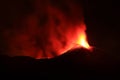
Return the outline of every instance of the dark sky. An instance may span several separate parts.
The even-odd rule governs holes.
[[[83,2],[84,11],[85,21],[87,25],[87,32],[89,43],[97,48],[101,48],[100,49],[105,51],[109,53],[109,55],[110,55],[116,58],[119,58],[120,54],[119,53],[119,40],[120,42],[119,33],[119,26],[120,26],[119,22],[120,14],[119,8],[119,3],[113,0],[85,0],[81,1]],[[1,26],[10,26],[13,19],[20,15],[18,14],[22,14],[23,16],[31,11],[32,11],[32,9],[28,3],[26,3],[25,2],[26,8],[22,8],[19,5],[20,1],[21,2],[23,1],[9,0],[2,0],[4,1],[0,1],[0,11],[1,9],[0,16],[0,20]],[[17,8],[13,6],[14,7],[9,7],[7,6],[17,5]],[[21,11],[21,9],[24,13],[24,15]],[[13,10],[13,13],[10,13],[10,11],[12,12]],[[5,23],[3,22],[7,22],[7,24]],[[75,0],[78,2],[80,1]],[[9,17],[10,19],[10,20],[8,19]],[[27,2],[27,0],[25,1]],[[17,3],[19,4],[16,4]],[[28,10],[29,9],[31,10]],[[14,13],[15,12],[17,13]]]
[[[108,55],[112,55],[110,56],[117,58],[115,59],[119,59],[120,57],[119,50],[120,46],[119,48],[120,42],[119,44],[120,39],[119,34],[120,34],[119,29],[120,23],[119,25],[120,14],[119,7],[120,9],[119,3],[114,0],[85,0],[84,3],[85,3],[84,7],[85,11],[84,10],[85,14],[85,18],[87,26],[87,32],[89,40],[91,44],[96,46],[98,48],[102,49],[104,51],[108,52]]]

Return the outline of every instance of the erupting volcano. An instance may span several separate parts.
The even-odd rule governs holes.
[[[18,3],[22,6],[18,7],[22,9],[19,9],[23,11],[18,15],[16,13],[17,18],[13,19],[14,20],[10,23],[12,24],[10,28],[2,28],[2,34],[4,46],[5,46],[3,50],[3,48],[1,48],[1,51],[11,56],[29,56],[37,59],[46,58],[52,58],[60,55],[71,49],[78,47],[82,47],[88,49],[92,48],[91,47],[88,43],[87,39],[86,30],[86,26],[84,20],[83,12],[82,11],[82,7],[73,1],[67,0],[58,1],[50,0],[36,0],[33,2],[29,3],[31,7],[28,7],[31,9],[26,10],[22,10],[23,9],[25,8],[26,9],[24,5],[22,3]]]
[[[77,41],[77,45],[78,43],[79,45],[80,46],[87,49],[91,49],[91,47],[88,42],[87,40],[87,36],[85,30],[83,28],[83,33],[81,30],[81,33],[80,31],[78,35],[79,37]]]
[[[68,40],[69,44],[68,43],[68,47],[67,45],[65,50],[62,50],[64,51],[60,53],[62,53],[66,52],[71,49],[78,48],[84,48],[90,50],[92,50],[92,48],[89,44],[87,40],[86,29],[86,28],[85,24],[83,24],[76,27],[78,28],[74,29],[75,31],[75,32],[71,34],[70,33]],[[70,43],[69,41],[71,41]],[[67,35],[66,36],[67,38]]]

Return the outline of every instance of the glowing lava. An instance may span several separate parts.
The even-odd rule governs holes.
[[[82,27],[79,29],[78,28],[77,35],[78,35],[77,38],[78,36],[76,43],[78,46],[79,47],[87,49],[91,51],[92,49],[92,48],[89,44],[87,38],[86,29],[86,25],[84,24],[80,26]]]
[[[79,37],[79,38],[77,42],[77,44],[78,44],[82,47],[87,49],[91,49],[91,47],[88,43],[86,34],[84,33],[82,33]]]
[[[90,51],[92,51],[92,48],[89,44],[87,40],[86,27],[85,23],[82,23],[76,26],[73,27],[75,28],[69,29],[69,33],[65,34],[66,39],[67,37],[66,41],[68,44],[64,47],[66,48],[59,48],[58,52],[56,53],[62,54],[70,50],[77,48],[84,48]],[[70,31],[72,30],[75,32]]]

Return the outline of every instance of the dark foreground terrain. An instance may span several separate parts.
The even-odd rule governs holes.
[[[61,78],[62,76],[70,78],[89,78],[93,77],[91,78],[109,77],[107,78],[114,76],[119,76],[119,61],[113,59],[109,56],[101,51],[100,51],[96,49],[92,52],[89,51],[84,49],[75,49],[70,51],[69,51],[62,55],[52,59],[39,59],[37,60],[30,57],[23,56],[11,57],[1,55],[0,58],[0,62],[1,68],[0,70],[1,74],[5,75],[20,76],[31,76],[36,75],[40,77],[46,77],[44,78],[54,77],[52,78],[56,77]]]

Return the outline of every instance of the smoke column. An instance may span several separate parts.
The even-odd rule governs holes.
[[[12,6],[7,6],[11,8],[10,9],[7,14],[12,14],[12,19],[10,18],[8,22],[11,24],[9,25],[4,25],[7,23],[5,19],[1,25],[1,29],[0,36],[1,37],[0,44],[0,49],[1,53],[11,56],[29,56],[37,59],[46,58],[52,58],[56,56],[58,56],[67,51],[70,49],[75,47],[79,38],[81,34],[85,34],[86,27],[84,21],[83,13],[82,10],[82,6],[81,8],[79,3],[79,5],[73,0],[25,0],[21,0],[18,2],[13,2],[11,1]]]

